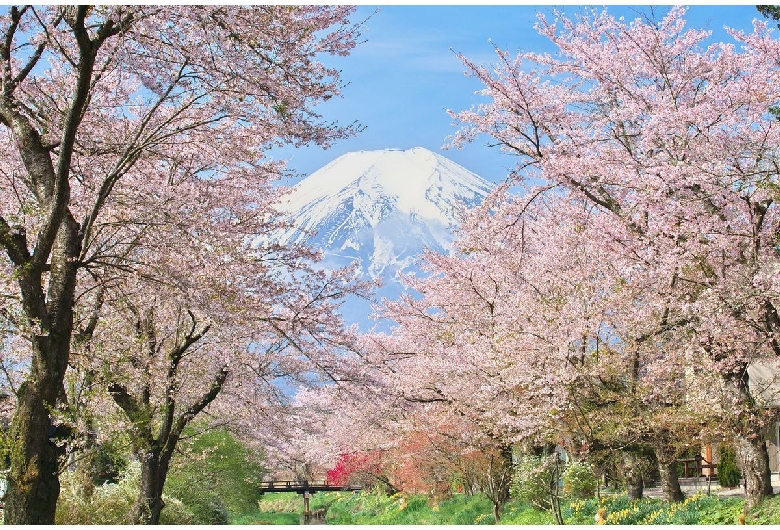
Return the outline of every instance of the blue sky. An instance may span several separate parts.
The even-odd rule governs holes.
[[[342,99],[332,99],[317,109],[328,119],[346,124],[356,120],[367,128],[355,138],[339,141],[327,151],[315,147],[293,150],[289,149],[277,154],[290,157],[290,167],[305,176],[346,152],[390,148],[406,149],[420,146],[442,154],[487,179],[496,182],[504,178],[514,164],[513,158],[487,146],[490,139],[483,138],[461,150],[440,150],[455,131],[446,109],[464,110],[485,100],[474,93],[481,88],[476,81],[465,76],[463,67],[454,52],[460,52],[482,64],[495,63],[494,45],[515,53],[519,51],[555,51],[547,40],[539,36],[533,28],[538,12],[551,14],[555,7],[571,15],[584,8],[574,5],[556,6],[504,5],[482,6],[451,5],[437,6],[396,5],[380,6],[360,5],[353,19],[357,21],[372,16],[365,24],[364,41],[349,57],[328,60],[327,64],[341,69],[344,81],[349,83]],[[710,6],[692,5],[686,17],[690,27],[711,29],[715,40],[727,40],[723,25],[748,30],[752,29],[752,19],[761,17],[753,5]],[[666,12],[666,6],[608,6],[609,12],[630,20],[652,9],[659,18]]]

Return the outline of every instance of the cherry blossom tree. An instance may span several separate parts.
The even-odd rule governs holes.
[[[488,104],[454,115],[464,125],[454,143],[466,142],[485,132],[495,138],[504,150],[520,157],[514,179],[534,179],[560,188],[610,219],[601,236],[636,253],[639,262],[650,254],[657,295],[634,307],[634,319],[652,326],[633,343],[653,343],[655,337],[672,333],[679,342],[676,351],[688,355],[688,368],[700,366],[719,375],[730,402],[722,408],[721,425],[737,437],[738,458],[747,481],[747,506],[753,505],[771,492],[763,433],[766,419],[750,394],[748,368],[752,362],[780,354],[776,334],[778,330],[776,277],[778,224],[775,195],[779,124],[769,110],[780,101],[780,44],[765,23],[756,22],[753,33],[729,31],[736,44],[706,44],[709,32],[685,29],[684,8],[673,8],[661,21],[617,20],[604,10],[573,20],[559,14],[554,24],[541,16],[537,29],[558,47],[557,55],[525,53],[516,56],[497,50],[498,64],[492,69],[462,58],[472,75],[484,83]],[[669,355],[666,341],[656,352],[658,370],[677,371],[681,355]]]
[[[286,401],[276,382],[283,378],[289,386],[339,378],[339,349],[347,345],[350,336],[336,312],[339,301],[349,293],[360,292],[362,283],[351,281],[355,274],[350,270],[326,274],[306,262],[300,250],[249,247],[240,243],[259,230],[255,208],[251,218],[237,224],[233,218],[209,239],[209,228],[192,222],[170,225],[169,238],[159,224],[151,232],[154,263],[145,263],[141,256],[135,257],[135,275],[103,285],[104,313],[91,337],[88,356],[75,347],[71,364],[95,384],[103,386],[126,416],[125,429],[130,433],[134,451],[141,464],[140,490],[134,518],[135,522],[158,524],[163,505],[162,494],[169,464],[186,425],[208,407],[221,424],[241,426],[248,421],[266,429],[257,411],[285,407]],[[190,245],[184,245],[181,226],[186,226],[194,237]],[[183,201],[188,215],[192,215],[194,201]],[[136,241],[135,254],[146,248],[142,241]],[[175,254],[166,251],[160,244],[169,244]]]
[[[681,492],[674,473],[674,458],[685,446],[669,442],[678,436],[690,442],[689,424],[701,425],[704,417],[686,405],[688,388],[699,388],[701,380],[686,386],[686,351],[672,332],[658,333],[654,323],[635,311],[664,295],[655,275],[657,255],[640,245],[627,247],[625,227],[610,225],[608,215],[551,187],[525,189],[523,194],[510,193],[508,187],[499,190],[465,220],[454,256],[426,255],[427,278],[411,278],[408,283],[423,295],[387,304],[389,314],[398,324],[391,335],[370,337],[379,356],[374,365],[382,374],[387,394],[395,394],[403,401],[445,410],[465,421],[482,452],[497,454],[517,443],[541,447],[572,442],[602,452],[625,452],[627,464],[652,450],[658,455],[669,500],[679,500]],[[626,472],[635,478],[636,494],[641,496],[641,474]]]
[[[347,55],[358,35],[347,7],[108,6],[8,7],[2,16],[0,46],[3,68],[0,107],[3,166],[0,188],[0,240],[5,256],[0,266],[4,318],[10,315],[14,334],[29,342],[29,375],[16,392],[17,405],[10,431],[11,463],[5,505],[6,523],[52,523],[58,492],[59,432],[51,414],[65,400],[63,382],[76,334],[87,340],[95,332],[104,299],[99,286],[135,273],[134,240],[156,221],[145,218],[156,204],[157,219],[167,224],[165,196],[185,188],[205,202],[213,196],[209,184],[235,175],[254,176],[254,201],[261,206],[267,203],[269,185],[280,169],[264,156],[269,147],[283,143],[316,143],[321,145],[353,133],[355,129],[322,122],[313,106],[339,93],[339,73],[320,64],[322,54]],[[179,330],[177,337],[158,343],[175,359],[181,346],[201,340],[212,318],[191,305],[165,307],[165,321],[154,320],[142,305],[136,305],[138,320],[147,343],[151,330]],[[84,329],[75,330],[74,311],[84,316]],[[223,206],[226,223],[233,207],[230,200]],[[126,404],[125,394],[115,385],[113,394]],[[88,280],[98,287],[93,291],[79,290]],[[224,383],[217,367],[215,384]]]

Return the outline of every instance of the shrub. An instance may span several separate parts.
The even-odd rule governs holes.
[[[89,498],[85,498],[82,493],[82,478],[79,474],[70,472],[65,473],[60,477],[61,489],[56,509],[55,522],[60,525],[108,524],[112,525],[129,524],[131,510],[138,494],[138,478],[140,471],[140,466],[130,464],[120,476],[117,484],[107,484],[96,487],[93,493]]]
[[[257,511],[257,502],[259,498],[258,487],[263,471],[257,457],[232,436],[230,432],[223,428],[210,430],[194,438],[189,446],[182,444],[182,454],[177,456],[173,462],[164,489],[165,493],[182,501],[187,508],[195,515],[198,524],[227,524],[235,517]]]
[[[718,479],[722,487],[733,487],[739,485],[741,478],[741,474],[736,462],[736,458],[734,450],[729,446],[723,444],[720,449],[720,461],[717,467]]]
[[[515,466],[510,492],[512,496],[539,509],[546,510],[551,509],[551,497],[554,492],[555,482],[560,479],[555,476],[556,470],[555,463],[556,455],[541,457],[526,455],[521,457]],[[565,465],[559,462],[557,470],[563,483],[563,489],[567,497],[574,499],[588,499],[594,496],[598,482],[590,466],[586,464],[573,462]]]
[[[160,515],[160,525],[192,525],[198,522],[195,516],[182,501],[163,494],[165,506]]]
[[[116,483],[128,464],[127,452],[124,446],[124,440],[119,440],[111,439],[98,446],[96,452],[94,462],[95,467],[93,480],[95,485],[101,485],[107,483]]]
[[[554,466],[549,464],[550,457],[540,457],[528,455],[523,455],[515,465],[510,492],[512,496],[535,507],[544,510],[551,510],[551,486],[553,482]]]
[[[79,525],[91,524],[122,525],[131,523],[132,510],[139,492],[140,465],[136,462],[130,462],[119,476],[117,483],[109,483],[96,487],[92,495],[87,499],[82,495],[81,478],[77,473],[64,473],[61,477],[61,490],[55,518],[56,524]],[[195,516],[177,499],[164,494],[163,498],[166,505],[161,514],[161,524],[193,524],[197,522]]]
[[[568,497],[575,499],[588,499],[594,496],[597,488],[598,482],[590,466],[584,463],[573,462],[568,464],[562,476],[564,483],[564,489]]]

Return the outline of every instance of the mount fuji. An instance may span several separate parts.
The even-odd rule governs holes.
[[[429,248],[441,252],[448,252],[454,237],[453,228],[459,224],[464,209],[477,205],[494,188],[493,184],[446,158],[421,147],[406,150],[384,150],[351,152],[338,157],[291,188],[277,207],[292,220],[293,227],[277,236],[280,244],[304,243],[323,252],[322,266],[329,268],[342,267],[357,261],[365,278],[382,278],[385,285],[378,294],[394,299],[402,289],[396,273],[412,271],[424,248]]]

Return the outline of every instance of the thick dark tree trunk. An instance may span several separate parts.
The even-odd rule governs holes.
[[[643,497],[644,484],[641,475],[627,477],[627,495],[629,499],[636,500],[642,499]]]
[[[60,485],[57,474],[59,454],[54,442],[59,435],[51,429],[51,413],[64,393],[62,383],[67,366],[73,329],[73,310],[77,268],[83,234],[70,212],[70,170],[78,129],[88,104],[93,83],[93,70],[97,52],[106,40],[125,30],[133,14],[121,21],[109,20],[98,27],[86,28],[91,22],[89,6],[79,5],[64,16],[79,46],[72,56],[75,77],[70,98],[64,109],[56,152],[18,100],[14,90],[29,72],[35,71],[38,60],[45,55],[43,46],[21,61],[21,76],[13,80],[8,69],[2,74],[3,96],[0,100],[0,122],[11,131],[14,149],[24,166],[40,212],[35,240],[29,240],[23,227],[11,227],[0,215],[0,245],[12,263],[19,287],[24,315],[33,330],[30,374],[19,394],[19,401],[11,427],[11,463],[5,500],[4,523],[9,524],[52,524]],[[11,24],[4,24],[3,40],[7,43],[16,42],[15,34],[24,30],[21,10],[9,9]],[[5,49],[7,66],[14,61],[15,52]]]
[[[67,214],[57,233],[49,274],[47,295],[44,299],[39,275],[34,270],[19,278],[26,314],[39,316],[41,332],[33,338],[30,375],[20,389],[18,405],[11,423],[11,462],[5,499],[4,524],[53,524],[60,487],[58,473],[60,452],[55,444],[60,433],[55,430],[50,413],[55,410],[59,399],[64,396],[63,380],[67,366],[73,329],[73,305],[76,282],[76,260],[80,246],[77,222]]]
[[[765,441],[761,435],[752,439],[745,437],[740,437],[735,440],[736,458],[745,483],[745,508],[748,510],[759,504],[766,497],[773,496],[768,454]]]
[[[49,407],[54,401],[38,382],[28,381],[21,390],[18,405],[11,426],[11,467],[7,481],[7,491],[5,497],[4,524],[54,524],[56,505],[60,489],[58,474],[58,456],[55,444],[50,441],[52,429],[49,413]]]
[[[159,524],[161,512],[165,505],[162,496],[164,485],[169,467],[170,455],[161,455],[157,448],[147,453],[143,453],[138,456],[141,461],[141,473],[139,493],[134,512],[133,524]]]

